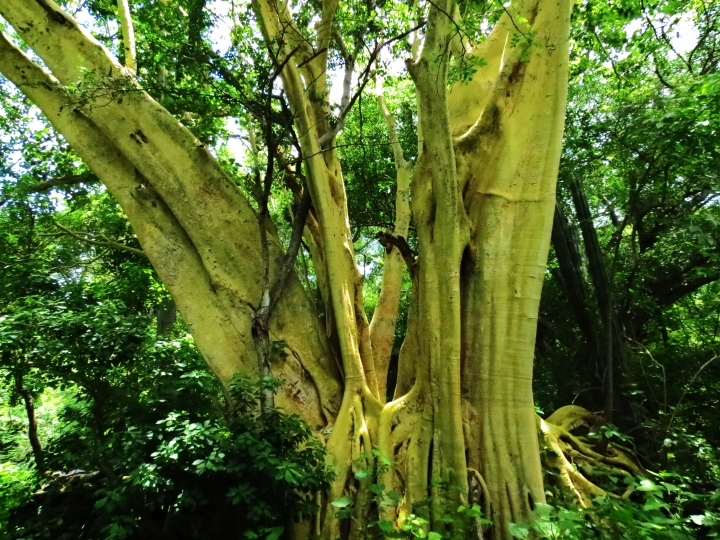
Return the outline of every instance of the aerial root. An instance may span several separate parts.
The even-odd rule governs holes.
[[[478,496],[471,496],[469,501],[473,504],[477,504],[480,502],[487,503],[489,500],[489,491],[485,481],[481,474],[475,468],[468,468],[468,483],[470,487],[471,495],[476,491]]]
[[[570,494],[579,506],[585,508],[591,506],[593,497],[604,496],[620,499],[628,498],[632,492],[633,487],[627,487],[623,493],[617,493],[600,488],[596,483],[598,478],[611,476],[620,477],[643,476],[644,472],[632,450],[609,441],[600,444],[600,438],[593,435],[605,422],[603,418],[578,406],[567,406],[558,410],[545,421],[538,417],[539,439],[543,465],[563,490]],[[595,449],[603,446],[604,453]]]
[[[468,501],[469,505],[477,504],[481,507],[484,516],[487,516],[490,504],[490,494],[486,483],[480,472],[473,468],[467,468],[468,478],[469,494]],[[484,540],[484,532],[483,527],[478,520],[476,523],[476,535],[479,540]]]
[[[373,471],[375,467],[375,459],[372,453],[372,442],[360,396],[355,396],[353,409],[354,425],[351,468],[352,480],[356,478],[356,474],[362,471]],[[349,540],[358,540],[366,537],[365,528],[368,522],[368,517],[372,498],[372,494],[368,488],[368,482],[361,481],[357,483],[352,483],[357,486]]]
[[[412,512],[416,496],[418,475],[424,474],[425,467],[419,467],[417,461],[418,445],[422,445],[422,418],[426,406],[423,393],[420,387],[414,387],[408,394],[386,405],[381,414],[379,425],[378,448],[383,456],[389,458],[387,463],[378,468],[378,482],[385,486],[387,492],[393,491],[402,495],[402,499],[393,504],[387,498],[379,509],[380,518],[400,525],[408,514]],[[428,491],[423,486],[421,499]]]

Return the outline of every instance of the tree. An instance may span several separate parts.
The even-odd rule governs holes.
[[[226,386],[236,373],[270,375],[289,381],[274,400],[266,393],[262,405],[297,411],[326,437],[326,449],[337,474],[316,524],[323,538],[364,536],[373,496],[370,488],[400,495],[379,507],[381,521],[398,524],[429,498],[431,530],[444,533],[458,527],[445,517],[461,504],[480,504],[493,525],[493,538],[509,538],[508,523],[524,519],[545,499],[531,383],[537,315],[552,224],[566,100],[571,2],[563,0],[520,1],[487,14],[495,28],[481,40],[478,31],[483,6],[446,0],[422,6],[343,4],[330,0],[293,6],[273,0],[256,0],[232,39],[256,68],[251,83],[242,82],[228,60],[200,44],[204,3],[190,13],[188,48],[235,90],[245,110],[254,168],[244,190],[201,142],[152,96],[162,94],[162,80],[152,89],[127,55],[125,67],[52,0],[2,0],[0,14],[48,68],[48,72],[3,35],[0,45],[0,71],[34,102],[122,206],[144,251],[170,292],[206,361]],[[384,286],[397,290],[404,259],[412,280],[412,303],[392,401],[386,402],[385,389],[399,294],[381,294],[371,324],[364,311],[362,278],[355,261],[342,166],[336,144],[351,109],[371,79],[384,50],[414,36],[407,67],[416,91],[419,150],[410,186],[417,255],[409,246],[401,201],[393,233],[383,235],[386,251]],[[268,200],[275,181],[283,178],[298,203],[286,248],[269,216]],[[301,242],[308,244],[324,314],[322,320],[293,270]],[[328,69],[343,64],[343,92],[339,111],[329,105]],[[411,167],[397,151],[398,197],[402,198]],[[350,496],[349,514],[353,520],[339,519],[332,505]],[[382,26],[377,21],[394,8],[404,15]],[[125,6],[121,6],[126,51],[131,50]],[[391,145],[399,150],[388,111]],[[372,487],[362,471],[378,473]],[[257,45],[259,28],[265,45],[261,53]]]
[[[574,400],[592,410],[602,406],[601,390],[605,387],[607,344],[598,350],[599,333],[610,296],[614,305],[613,346],[617,424],[626,429],[648,423],[649,412],[638,396],[655,391],[664,407],[678,399],[660,387],[650,389],[642,372],[642,360],[653,356],[652,369],[668,368],[668,375],[681,365],[678,349],[671,360],[659,351],[672,349],[672,305],[706,296],[702,289],[717,280],[717,178],[710,172],[718,167],[717,130],[712,119],[717,118],[717,6],[701,6],[689,2],[675,7],[664,3],[658,12],[646,4],[610,5],[591,4],[576,13],[573,39],[595,54],[574,57],[571,80],[583,83],[571,85],[563,155],[559,173],[558,216],[570,221],[555,227],[553,234],[552,277],[544,291],[536,373],[546,373],[550,357],[557,357],[558,374],[568,372],[567,358],[579,347],[578,363],[570,370],[578,385],[559,383],[552,398],[556,404]],[[559,307],[552,298],[558,284],[568,300],[582,338],[576,341],[563,322],[564,314],[547,312]],[[714,354],[710,349],[691,362],[692,369],[679,380],[689,380],[700,365]],[[680,20],[692,21],[697,37],[679,26]],[[548,378],[535,384],[545,402]],[[595,247],[588,246],[586,233],[595,234]],[[646,441],[657,436],[648,431]],[[592,214],[593,221],[580,216]]]

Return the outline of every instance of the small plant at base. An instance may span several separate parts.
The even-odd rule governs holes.
[[[559,505],[536,503],[532,522],[511,523],[509,527],[513,537],[519,539],[532,538],[552,540],[587,540],[599,538],[631,540],[662,539],[689,540],[695,538],[716,537],[720,531],[720,521],[717,514],[707,509],[701,514],[687,516],[690,501],[698,500],[697,496],[687,491],[683,487],[664,481],[664,475],[659,473],[657,482],[647,478],[626,477],[623,482],[629,487],[628,493],[632,495],[624,498],[607,495],[596,497],[590,508],[567,508]]]
[[[422,500],[413,504],[413,512],[401,516],[395,522],[384,518],[369,522],[368,538],[389,539],[465,540],[466,538],[477,537],[479,529],[491,524],[491,521],[482,517],[482,511],[479,505],[461,505],[456,508],[446,508],[434,521],[443,525],[443,532],[431,531],[430,500]],[[357,480],[366,483],[366,488],[373,494],[372,501],[376,511],[383,507],[396,507],[403,501],[403,496],[393,490],[387,490],[385,484],[370,482],[389,469],[392,460],[374,448],[369,455],[361,456],[357,462],[366,462],[366,458],[371,457],[375,464],[374,468],[360,468],[354,475]],[[337,519],[352,519],[355,502],[348,494],[331,503],[337,510],[336,515]],[[437,478],[432,481],[433,486],[440,486],[444,484],[442,479]]]

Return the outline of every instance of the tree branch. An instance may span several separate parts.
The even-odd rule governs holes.
[[[389,233],[379,232],[376,236],[381,245],[387,250],[390,251],[394,246],[398,249],[406,263],[409,271],[414,276],[418,266],[417,261],[405,238],[401,236],[393,235]]]
[[[664,77],[661,72],[656,58],[654,54],[653,56],[654,70],[660,81],[663,85],[664,86],[669,89],[675,89],[675,86],[669,83]]]
[[[27,435],[32,449],[33,455],[38,471],[42,474],[44,466],[44,458],[41,444],[38,437],[37,428],[37,422],[34,402],[30,391],[24,387],[22,374],[15,374],[16,390],[23,400],[26,410],[28,421],[28,430]]]
[[[82,183],[93,183],[98,181],[97,177],[89,171],[79,175],[69,175],[47,180],[34,185],[27,189],[27,193],[35,193],[49,190],[55,187],[70,185],[74,185]]]
[[[128,0],[117,0],[118,16],[122,31],[123,42],[124,48],[125,66],[128,70],[131,70],[134,76],[137,72],[137,64],[135,40],[134,30]]]
[[[70,185],[74,185],[82,183],[94,183],[98,181],[97,177],[89,171],[79,175],[71,175],[50,179],[36,184],[22,191],[23,193],[28,194],[43,192],[56,187]],[[0,202],[0,207],[1,207],[14,197],[5,197]]]
[[[381,78],[376,76],[376,90],[378,103],[385,120],[388,131],[389,139],[393,150],[395,166],[398,169],[402,168],[406,163],[400,141],[397,132],[395,119],[389,109],[383,93],[382,80]]]
[[[135,248],[113,241],[102,235],[105,240],[101,241],[94,240],[80,233],[74,232],[55,222],[55,226],[68,236],[80,241],[93,245],[103,247],[107,247],[131,252],[138,255],[147,256],[143,250]]]
[[[342,106],[337,121],[333,127],[319,138],[318,142],[321,148],[327,149],[334,139],[344,127],[347,116],[368,83],[374,74],[372,67],[383,48],[395,42],[404,38],[426,25],[426,21],[421,21],[411,29],[389,39],[380,44],[376,45],[371,53],[367,64],[365,68],[358,78],[358,88],[351,98],[345,100],[345,105]],[[347,66],[344,84],[350,86],[347,77]]]

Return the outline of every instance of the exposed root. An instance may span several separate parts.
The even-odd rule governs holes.
[[[490,500],[490,492],[484,479],[477,469],[468,468],[468,483],[469,489],[468,504],[471,506],[477,503],[481,508],[484,515],[488,515],[489,504]],[[479,540],[483,540],[485,531],[479,520],[476,520],[476,536]]]
[[[351,469],[354,475],[362,470],[371,471],[375,469],[375,461],[372,451],[372,444],[369,431],[364,417],[362,404],[360,396],[355,396],[353,413],[355,429],[352,451],[353,458]],[[361,481],[357,486],[357,490],[354,498],[355,502],[349,540],[360,540],[365,538],[372,495],[367,486],[368,482]]]
[[[403,499],[393,506],[387,500],[379,509],[381,519],[398,522],[408,513],[412,512],[413,503],[426,496],[427,490],[426,460],[431,434],[425,421],[425,414],[428,407],[423,398],[423,391],[416,385],[410,393],[386,405],[380,416],[378,447],[382,455],[389,457],[389,464],[378,469],[378,481],[384,485],[387,492],[391,490],[403,495]]]
[[[326,447],[337,475],[323,501],[320,530],[322,538],[364,538],[364,530],[357,530],[358,526],[365,527],[367,523],[365,513],[369,511],[372,496],[368,489],[368,482],[359,481],[356,475],[362,470],[374,471],[376,462],[372,453],[374,436],[377,432],[380,405],[368,389],[354,394],[347,392],[340,411],[328,439]],[[336,517],[337,509],[332,503],[347,495],[354,501],[352,519],[343,523]],[[346,527],[349,523],[350,529],[341,531],[341,527]]]
[[[468,468],[468,482],[470,489],[469,504],[477,504],[481,505],[489,501],[489,491],[485,481],[481,475],[476,469]]]
[[[609,441],[600,444],[600,438],[591,438],[590,434],[598,429],[605,423],[602,417],[577,406],[568,406],[558,410],[546,420],[538,418],[538,428],[542,462],[547,471],[553,471],[548,476],[555,479],[555,483],[571,496],[580,507],[586,508],[592,505],[592,499],[598,496],[607,496],[620,499],[628,498],[632,492],[631,486],[622,493],[609,491],[598,486],[598,480],[604,477],[620,477],[643,476],[644,472],[633,451]],[[604,454],[596,449],[602,446]],[[581,435],[584,430],[587,434]]]

